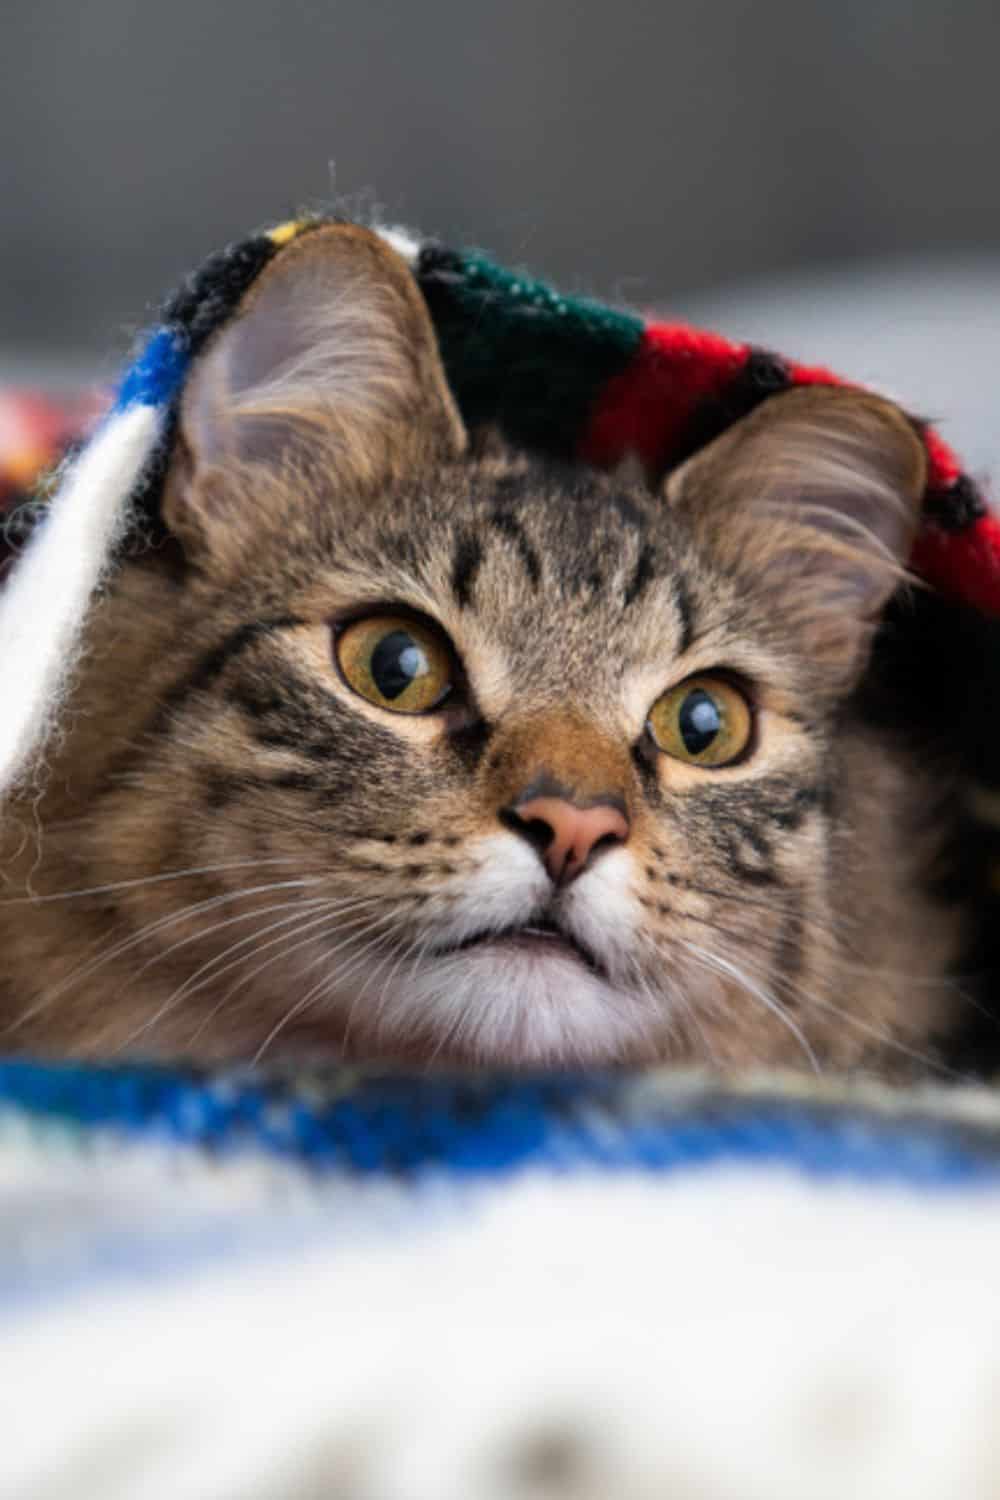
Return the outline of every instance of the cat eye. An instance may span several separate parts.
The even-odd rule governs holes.
[[[653,706],[648,716],[648,728],[658,749],[677,759],[711,768],[723,767],[739,759],[749,744],[753,727],[750,707],[744,695],[731,683],[720,677],[705,675],[690,678],[664,694]]]
[[[362,618],[347,624],[338,634],[335,641],[336,660],[344,680],[351,689],[378,707],[401,714],[420,714],[429,712],[441,705],[451,691],[454,673],[454,657],[446,641],[430,626],[403,615],[384,614]]]

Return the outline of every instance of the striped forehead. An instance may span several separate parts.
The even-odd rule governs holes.
[[[475,609],[490,599],[489,582],[502,575],[508,587],[528,595],[556,596],[564,602],[575,596],[605,595],[609,605],[617,593],[622,609],[634,604],[657,575],[670,571],[674,564],[670,534],[651,499],[648,504],[599,476],[576,471],[554,472],[546,467],[521,471],[498,478],[473,472],[435,492],[431,488],[382,516],[378,529],[387,560],[398,565],[447,557],[447,587],[460,607]]]
[[[380,559],[391,594],[400,580],[400,597],[414,603],[438,619],[458,640],[469,635],[494,642],[510,661],[523,663],[540,680],[592,672],[595,661],[605,658],[610,673],[659,649],[685,651],[693,632],[692,594],[672,520],[652,496],[617,486],[612,479],[582,471],[554,471],[546,467],[497,476],[472,471],[437,488],[429,486],[371,518],[366,555]]]

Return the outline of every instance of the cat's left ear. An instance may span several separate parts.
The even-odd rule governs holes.
[[[465,432],[445,376],[428,310],[405,261],[375,232],[348,224],[313,228],[280,252],[256,280],[232,319],[215,334],[193,368],[182,399],[175,451],[164,492],[164,520],[190,552],[226,550],[223,528],[239,524],[225,478],[237,473],[248,508],[252,509],[255,475],[289,483],[313,462],[320,462],[332,486],[387,486],[426,460],[456,456],[466,444]]]
[[[814,386],[772,397],[673,474],[665,485],[668,503],[684,510],[707,546],[791,623],[805,650],[835,673],[852,674],[882,609],[904,578],[918,528],[927,470],[926,448],[914,424],[890,401],[848,387]]]

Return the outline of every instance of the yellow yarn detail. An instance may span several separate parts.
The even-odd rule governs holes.
[[[306,220],[288,220],[270,230],[268,236],[277,247],[282,247],[294,238],[304,228]]]

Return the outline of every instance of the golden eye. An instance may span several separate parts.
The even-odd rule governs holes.
[[[690,678],[664,694],[653,706],[649,713],[648,726],[658,748],[667,754],[689,763],[714,768],[730,764],[741,756],[750,741],[752,730],[752,714],[746,699],[732,684],[722,678],[706,675]]]
[[[335,645],[336,659],[345,682],[359,695],[383,709],[404,714],[427,713],[440,706],[451,690],[454,671],[453,655],[446,642],[430,627],[407,617],[386,614],[359,619],[347,625],[338,635]]]

